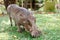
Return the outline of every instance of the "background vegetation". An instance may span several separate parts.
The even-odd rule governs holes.
[[[55,12],[55,10],[58,11],[58,9],[57,10],[55,9],[55,4],[57,4],[58,3],[57,0],[54,0],[52,1],[52,0],[43,0],[43,1],[39,0],[35,2],[40,2],[39,5],[40,6],[41,3],[43,6],[41,8],[39,7],[39,10],[37,10],[37,13],[35,9],[34,13],[36,13],[36,14],[33,15],[36,17],[36,24],[37,24],[38,28],[40,30],[42,31],[42,35],[40,35],[40,37],[37,38],[32,38],[31,35],[27,32],[26,31],[23,31],[22,33],[19,33],[17,32],[17,27],[16,26],[14,26],[14,21],[13,21],[13,26],[12,27],[10,26],[9,16],[8,15],[2,15],[3,12],[4,14],[8,14],[6,13],[6,8],[5,7],[4,4],[2,4],[0,5],[0,40],[60,40],[60,13],[57,12],[56,13],[52,13],[52,14],[47,13],[47,12]],[[19,5],[19,4],[21,4],[21,0],[19,0],[19,2],[17,1],[17,4]],[[46,12],[46,14],[42,14]],[[41,12],[41,11],[43,11]],[[37,7],[36,7],[37,8]],[[60,10],[59,10],[60,11]],[[41,14],[40,14],[41,13]]]

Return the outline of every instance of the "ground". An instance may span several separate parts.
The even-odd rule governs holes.
[[[32,38],[30,34],[25,31],[21,32],[23,33],[18,33],[17,31],[17,27],[13,25],[12,27],[10,26],[9,17],[7,15],[3,16],[0,16],[0,40],[60,40],[60,14],[35,14],[37,22],[36,20],[36,23],[40,31],[41,30],[42,31],[42,35],[39,36],[41,37],[36,38]],[[14,24],[14,23],[13,22],[13,24]]]

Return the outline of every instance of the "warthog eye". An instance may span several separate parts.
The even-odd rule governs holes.
[[[27,19],[28,25],[32,26],[31,22],[28,20]]]

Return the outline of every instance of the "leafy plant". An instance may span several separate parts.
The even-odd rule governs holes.
[[[45,2],[44,11],[49,12],[54,12],[55,10],[55,5],[57,1],[58,0],[52,0],[54,1],[50,0],[45,0]]]

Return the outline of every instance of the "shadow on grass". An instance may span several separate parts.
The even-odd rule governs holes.
[[[17,27],[15,26],[11,26],[13,27],[9,27],[5,29],[2,31],[0,31],[0,33],[4,32],[8,32],[10,36],[11,35],[17,35],[15,36],[20,37],[23,38],[21,37],[26,38],[24,37],[28,38],[32,38],[32,37],[28,31],[27,33],[24,29],[22,32],[23,33],[19,33],[17,30]]]
[[[37,38],[33,38],[30,34],[30,33],[25,31],[25,30],[21,33],[17,32],[17,27],[15,26],[11,26],[13,27],[9,27],[3,31],[0,32],[7,32],[10,37],[11,40],[15,39],[22,40],[31,40],[36,39],[37,40]],[[38,37],[39,39],[41,38],[39,37]]]

